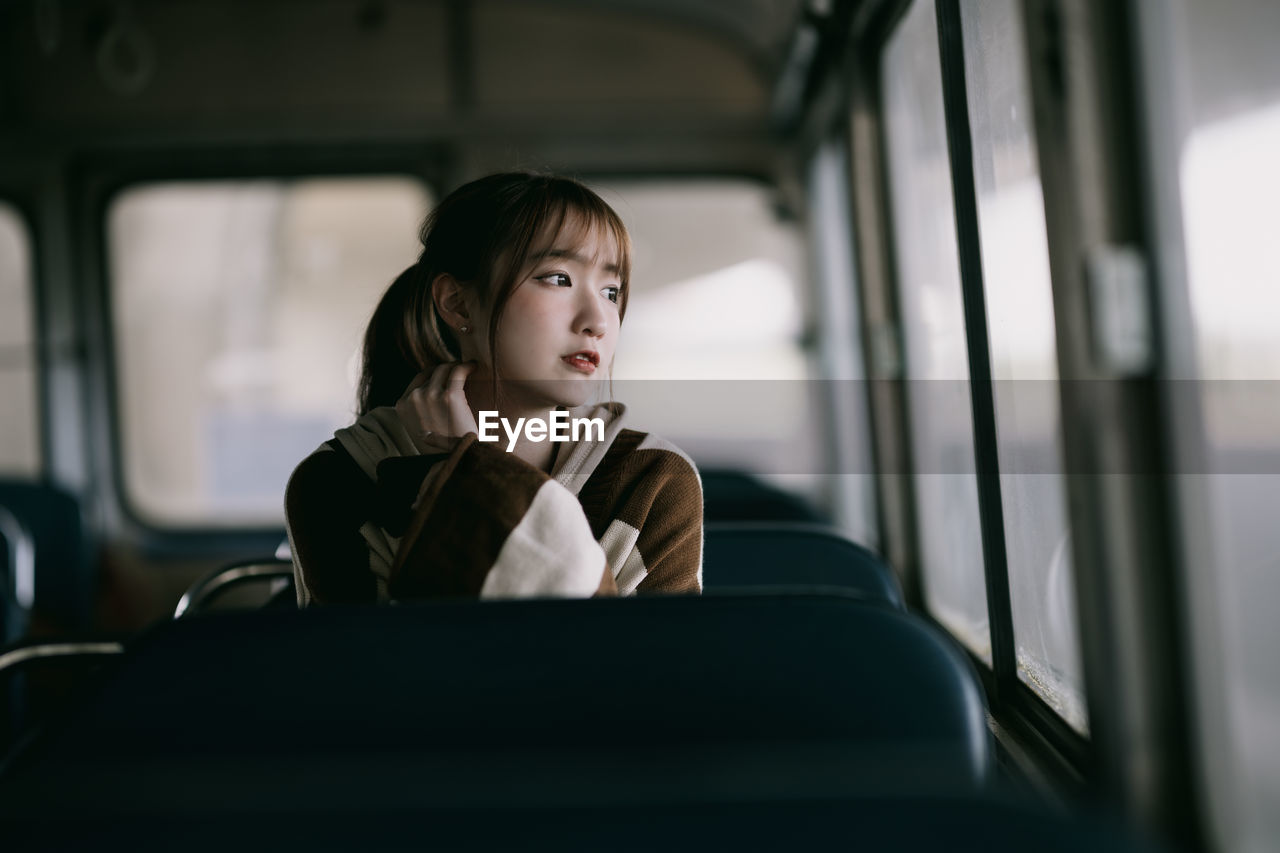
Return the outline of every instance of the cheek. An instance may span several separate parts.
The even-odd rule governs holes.
[[[555,322],[557,305],[553,299],[546,298],[546,294],[533,290],[525,292],[523,288],[509,300],[504,316],[502,336],[511,349],[523,351],[537,345],[540,340],[547,337]]]
[[[615,353],[620,341],[621,333],[621,322],[616,313],[610,318],[612,325],[602,344],[608,351],[611,357]]]
[[[528,366],[531,358],[540,354],[542,348],[546,346],[546,336],[547,320],[545,306],[538,305],[536,300],[525,299],[519,302],[513,297],[506,308],[496,343],[498,368],[508,374],[516,375]]]

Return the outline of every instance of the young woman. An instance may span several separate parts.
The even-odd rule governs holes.
[[[431,597],[585,596],[701,590],[702,507],[699,477],[687,455],[654,435],[623,428],[625,407],[618,403],[588,404],[611,367],[629,291],[631,241],[618,215],[597,195],[576,181],[547,175],[508,173],[481,178],[458,189],[441,202],[422,227],[420,259],[393,282],[378,304],[365,335],[357,419],[300,464],[291,477],[284,502],[300,604],[398,600]]]

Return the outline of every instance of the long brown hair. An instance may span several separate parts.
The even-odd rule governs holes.
[[[417,262],[395,278],[375,309],[364,338],[362,371],[357,396],[358,415],[376,407],[394,405],[417,374],[429,373],[442,363],[460,360],[461,350],[453,330],[441,319],[432,294],[432,284],[439,275],[448,274],[464,286],[476,288],[482,303],[491,306],[488,340],[489,352],[496,352],[497,331],[506,305],[541,233],[558,236],[572,214],[586,231],[599,229],[613,238],[618,251],[619,284],[618,305],[620,320],[626,313],[631,268],[631,244],[626,228],[614,210],[594,192],[574,179],[522,171],[490,175],[463,185],[450,194],[430,213],[419,232],[423,248]]]

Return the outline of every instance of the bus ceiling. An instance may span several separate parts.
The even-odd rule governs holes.
[[[728,4],[714,0],[534,0],[321,0],[317,2],[222,0],[69,2],[21,0],[0,6],[0,32],[7,60],[0,69],[0,128],[17,151],[111,145],[184,145],[216,139],[247,144],[338,141],[437,142],[548,154],[548,165],[696,170],[718,160],[721,171],[769,172],[771,137],[800,111],[821,34],[832,31],[837,4],[820,0],[758,0]],[[859,3],[839,6],[842,21]]]

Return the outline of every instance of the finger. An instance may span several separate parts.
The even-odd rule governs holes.
[[[448,385],[451,390],[463,390],[467,377],[473,372],[476,367],[476,362],[463,362],[454,365],[448,376]]]
[[[449,376],[456,363],[448,362],[438,365],[432,372],[428,381],[425,386],[425,392],[428,399],[437,400],[442,399]]]
[[[475,418],[465,393],[466,378],[474,371],[476,364],[468,362],[457,365],[449,374],[446,402],[451,430],[454,435],[464,435],[469,432],[478,432]]]
[[[432,422],[430,408],[427,402],[428,391],[433,374],[422,373],[417,376],[402,399],[407,410],[415,416],[422,430],[439,427],[431,427]]]
[[[427,416],[427,408],[423,399],[423,388],[429,377],[424,374],[419,374],[409,384],[405,392],[394,407],[398,417],[417,448],[420,452],[430,452],[434,450],[429,443],[433,428]]]
[[[445,395],[447,382],[455,363],[450,362],[438,365],[433,372],[428,383],[424,389],[421,402],[421,409],[427,422],[432,425],[433,430],[447,434],[452,434],[450,427],[450,415]]]
[[[430,376],[426,373],[419,373],[409,383],[401,397],[401,399],[407,398],[424,385],[430,380]]]

